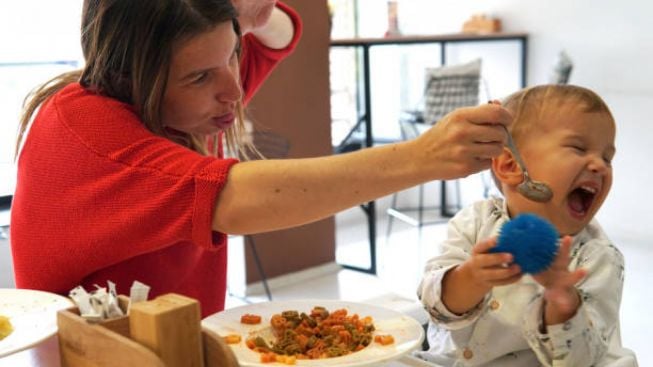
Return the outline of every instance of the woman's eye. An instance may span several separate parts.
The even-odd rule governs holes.
[[[200,73],[202,74],[198,74],[193,80],[192,83],[195,84],[199,84],[206,80],[208,77],[208,73]]]

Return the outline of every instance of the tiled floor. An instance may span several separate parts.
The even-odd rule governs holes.
[[[378,202],[378,268],[378,278],[350,270],[342,270],[329,275],[272,290],[274,300],[282,300],[302,298],[323,298],[362,301],[389,294],[400,296],[402,303],[398,307],[409,311],[417,318],[425,317],[412,307],[406,304],[406,300],[415,300],[415,291],[424,263],[434,252],[434,244],[446,236],[446,224],[425,225],[421,230],[396,220],[391,235],[386,242],[387,216],[383,213],[389,202],[387,198]],[[611,233],[610,236],[619,246],[626,258],[626,279],[621,310],[621,328],[623,344],[636,352],[640,366],[653,366],[653,351],[650,347],[648,332],[653,329],[653,317],[648,310],[653,303],[653,295],[645,290],[653,278],[653,268],[649,263],[653,256],[653,248],[643,239],[634,239],[619,233]],[[366,225],[360,209],[356,208],[337,215],[338,262],[345,262],[366,266],[367,258]],[[241,299],[229,298],[226,307],[235,307],[244,303]],[[255,295],[248,300],[255,302],[265,300],[264,295]],[[389,305],[387,297],[381,301]]]

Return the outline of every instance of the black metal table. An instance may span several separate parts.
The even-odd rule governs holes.
[[[374,46],[383,45],[440,44],[440,63],[445,66],[447,60],[446,49],[447,44],[477,42],[516,41],[520,46],[520,60],[521,64],[520,81],[522,87],[526,87],[527,75],[527,55],[528,37],[526,33],[506,33],[472,34],[458,33],[454,34],[419,36],[395,36],[384,38],[360,38],[331,40],[331,47],[353,47],[362,49],[362,66],[363,82],[358,87],[363,100],[361,118],[364,124],[365,140],[365,147],[373,147],[371,96],[370,65],[370,48]],[[376,247],[376,206],[374,200],[360,206],[367,217],[370,255],[370,268],[365,268],[344,264],[340,264],[345,268],[373,274],[377,274]]]

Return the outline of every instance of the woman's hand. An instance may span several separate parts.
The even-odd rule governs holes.
[[[419,146],[416,150],[419,154],[417,158],[422,160],[420,164],[430,164],[437,173],[437,179],[450,179],[462,177],[489,168],[491,164],[491,159],[501,154],[507,139],[506,132],[500,125],[509,125],[512,121],[512,116],[509,111],[497,104],[486,104],[476,107],[460,108],[446,115],[429,130],[414,140]]]
[[[567,320],[573,316],[580,304],[580,298],[576,289],[575,284],[585,277],[587,273],[585,269],[577,269],[571,272],[568,268],[570,258],[569,256],[572,240],[571,236],[565,236],[559,248],[558,253],[552,265],[546,271],[533,275],[534,279],[545,288],[544,298],[546,307],[545,312],[545,324],[549,325],[561,323]]]
[[[238,13],[238,20],[241,28],[241,32],[244,34],[254,31],[265,26],[269,21],[276,3],[276,0],[231,0]]]

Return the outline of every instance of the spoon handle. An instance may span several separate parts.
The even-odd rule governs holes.
[[[508,130],[504,125],[501,125],[504,129],[506,131],[508,140],[507,142],[507,146],[517,161],[518,164],[524,173],[524,175],[528,176],[528,172],[527,171],[526,166],[518,150],[517,149],[511,134]]]

